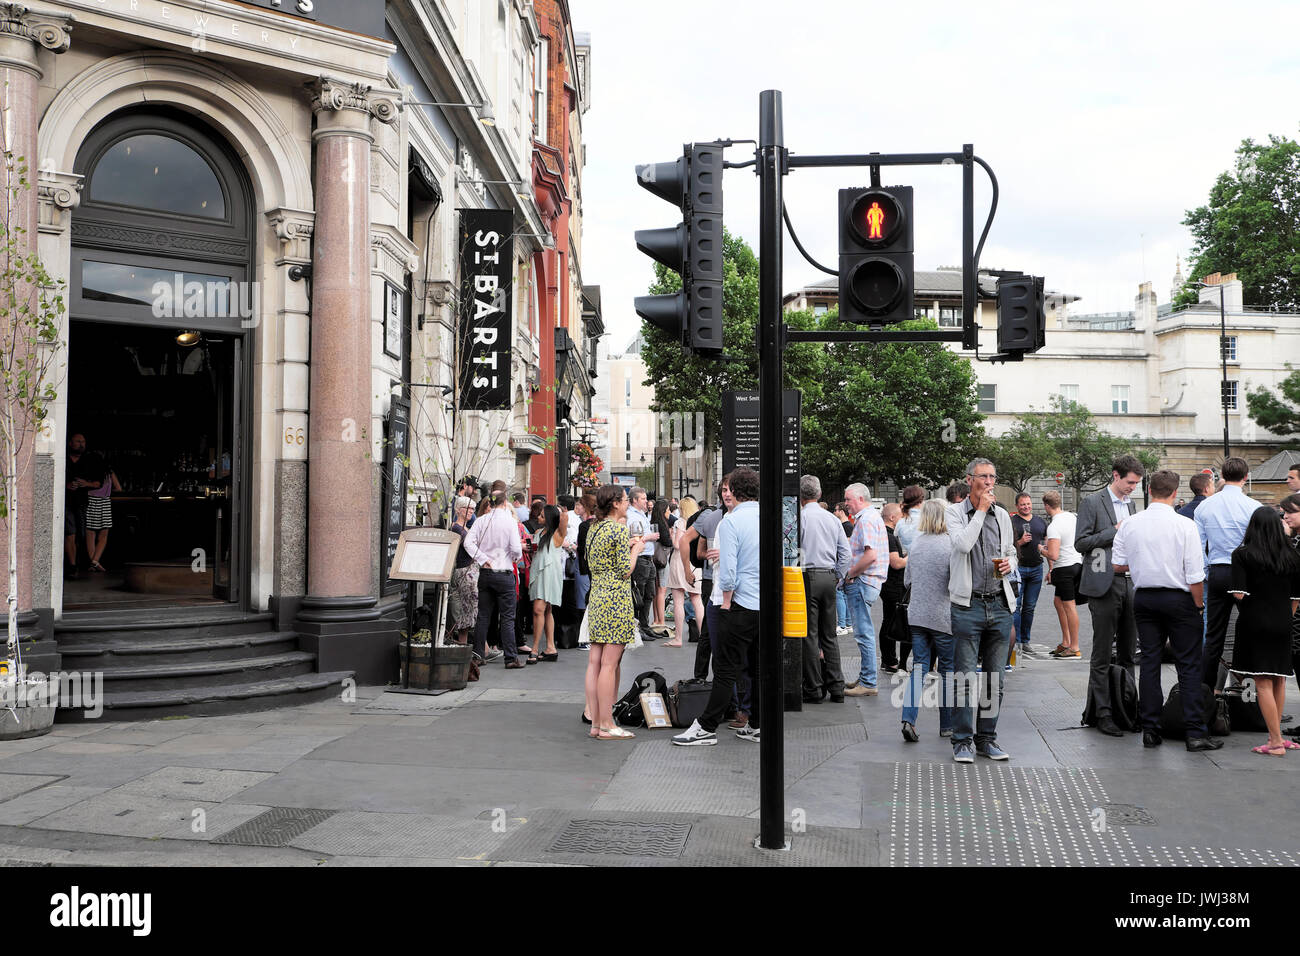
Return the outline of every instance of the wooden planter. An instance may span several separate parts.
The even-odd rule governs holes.
[[[447,690],[460,690],[466,686],[473,649],[470,645],[448,647],[429,644],[412,644],[403,640],[399,645],[399,658],[402,667],[401,686],[420,689],[427,688]]]

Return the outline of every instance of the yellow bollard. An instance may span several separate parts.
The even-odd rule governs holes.
[[[804,638],[807,633],[807,614],[806,599],[802,569],[788,566],[783,568],[783,606],[782,610],[783,636],[787,638]]]

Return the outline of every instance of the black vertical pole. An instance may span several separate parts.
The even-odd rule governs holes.
[[[770,90],[760,93],[759,160],[760,190],[760,305],[759,328],[760,390],[760,589],[765,605],[760,616],[759,656],[761,740],[760,749],[760,847],[767,849],[785,848],[783,785],[783,677],[781,612],[777,603],[781,600],[783,552],[782,541],[781,450],[782,394],[782,180],[785,170],[781,92]]]

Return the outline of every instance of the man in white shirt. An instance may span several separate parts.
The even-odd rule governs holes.
[[[504,490],[491,493],[491,510],[474,523],[467,533],[464,544],[466,551],[479,567],[479,603],[474,650],[479,659],[485,661],[495,660],[498,655],[487,656],[486,640],[494,608],[499,612],[500,631],[506,669],[522,669],[525,665],[516,652],[515,621],[517,602],[517,592],[514,565],[522,556],[522,545],[517,524]]]
[[[1144,747],[1158,747],[1162,742],[1159,723],[1164,702],[1160,676],[1162,653],[1167,638],[1174,654],[1186,732],[1186,749],[1195,752],[1220,749],[1222,741],[1208,737],[1203,709],[1200,656],[1205,568],[1198,531],[1193,521],[1176,513],[1172,506],[1180,484],[1179,475],[1166,469],[1153,473],[1149,483],[1150,504],[1147,509],[1122,521],[1113,541],[1112,560],[1115,573],[1130,573],[1135,589],[1134,612],[1141,651],[1139,705]]]

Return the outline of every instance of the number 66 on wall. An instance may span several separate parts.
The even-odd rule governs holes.
[[[302,446],[305,442],[304,428],[301,426],[287,426],[285,429],[285,444],[291,446]]]

